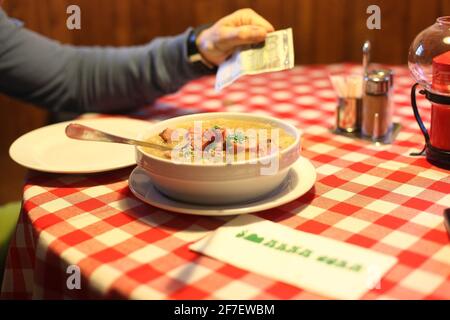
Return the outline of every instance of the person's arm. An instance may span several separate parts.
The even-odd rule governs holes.
[[[158,38],[147,45],[135,47],[121,48],[79,48],[58,43],[19,26],[12,22],[0,8],[0,92],[58,111],[87,112],[107,112],[124,111],[148,104],[158,97],[176,91],[187,82],[200,76],[214,72],[200,63],[189,63],[187,52],[189,29],[184,33],[175,37]],[[213,65],[218,65],[239,45],[259,42],[264,40],[267,32],[273,31],[273,26],[250,9],[243,9],[223,18],[199,35],[197,43],[198,49],[204,60]]]
[[[200,64],[191,64],[187,58],[187,37],[189,30],[177,37],[158,38],[144,46],[124,48],[78,48],[57,43],[17,25],[8,18],[0,8],[0,92],[58,111],[70,111],[83,112],[87,111],[106,112],[123,111],[150,103],[157,97],[175,91],[190,80],[212,72],[207,67]]]

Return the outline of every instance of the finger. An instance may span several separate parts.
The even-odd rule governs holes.
[[[238,22],[240,26],[247,25],[252,25],[259,26],[263,28],[268,32],[272,32],[275,30],[273,26],[273,25],[260,15],[253,10],[251,9],[242,9],[237,11],[232,15],[235,15],[234,20]]]
[[[265,40],[267,33],[265,29],[259,26],[253,26],[246,25],[238,27],[223,27],[220,31],[220,35],[218,40],[217,45],[220,50],[226,51],[231,50],[238,46],[249,44],[253,44],[261,42]]]

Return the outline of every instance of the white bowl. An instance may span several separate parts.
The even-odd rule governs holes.
[[[157,123],[141,135],[140,139],[145,140],[158,134],[166,128],[173,128],[182,123],[198,120],[208,120],[219,118],[259,121],[273,125],[284,130],[295,138],[295,142],[287,148],[278,153],[259,158],[257,162],[248,160],[229,163],[183,163],[157,157],[148,153],[141,147],[136,147],[136,159],[138,166],[142,167],[151,178],[156,188],[168,197],[187,202],[213,205],[239,203],[257,199],[269,193],[279,186],[287,176],[290,166],[300,157],[300,131],[292,125],[272,117],[242,113],[220,112],[222,113],[203,113],[177,117]],[[262,174],[262,169],[267,170],[270,165],[271,161],[278,161],[278,170],[269,175]]]

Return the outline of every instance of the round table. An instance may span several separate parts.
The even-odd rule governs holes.
[[[242,78],[229,88],[218,94],[213,89],[214,77],[206,77],[190,83],[177,93],[163,98],[138,113],[141,118],[162,119],[188,113],[211,111],[234,111],[272,115],[292,123],[303,130],[303,156],[311,160],[317,170],[318,178],[314,188],[295,201],[256,215],[295,229],[350,243],[396,257],[399,261],[382,279],[380,288],[368,291],[362,299],[420,299],[427,298],[450,299],[450,245],[443,223],[443,210],[450,205],[450,172],[433,167],[422,157],[411,157],[408,153],[422,149],[423,141],[410,106],[409,93],[412,82],[406,67],[393,67],[396,77],[394,120],[401,123],[402,129],[393,145],[379,146],[333,134],[330,130],[335,120],[336,97],[328,79],[329,72],[351,71],[359,68],[350,64],[338,65],[297,67],[289,71]],[[188,245],[233,218],[201,217],[175,214],[149,206],[136,199],[129,190],[127,180],[132,168],[92,175],[64,175],[30,172],[25,184],[22,213],[9,253],[2,291],[2,298],[120,298],[153,299],[299,299],[324,298],[308,291],[267,278],[190,251]],[[75,270],[81,274],[80,289],[70,290],[66,284],[68,278]],[[429,103],[421,97],[419,103],[425,121],[429,119]],[[67,269],[74,264],[78,270]]]

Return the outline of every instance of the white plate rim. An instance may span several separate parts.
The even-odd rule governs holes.
[[[276,201],[268,199],[264,199],[249,203],[245,203],[246,207],[242,208],[239,204],[231,206],[235,208],[225,209],[213,206],[204,206],[186,203],[168,198],[155,189],[152,189],[159,194],[157,195],[163,198],[170,203],[185,205],[185,207],[179,206],[173,206],[155,201],[150,201],[146,196],[139,193],[133,186],[133,178],[138,172],[144,170],[138,167],[134,168],[128,180],[128,184],[131,191],[138,199],[145,203],[161,209],[177,213],[204,216],[224,216],[248,214],[267,210],[284,205],[306,194],[315,184],[317,177],[315,168],[309,160],[301,156],[293,165],[290,170],[297,174],[301,187],[290,191],[287,195],[282,196],[282,200]],[[272,198],[277,196],[280,193],[272,194]],[[306,181],[306,185],[301,185],[302,181]],[[152,183],[149,177],[149,183]],[[303,166],[302,170],[298,169]]]
[[[49,173],[70,174],[83,174],[98,173],[122,169],[135,165],[135,161],[130,161],[121,165],[111,165],[96,169],[90,170],[73,170],[69,169],[65,170],[55,170],[49,167],[36,165],[29,162],[17,155],[17,150],[23,146],[30,137],[34,135],[39,134],[44,131],[53,129],[57,127],[64,127],[71,123],[79,123],[88,125],[100,121],[125,121],[146,123],[150,125],[155,122],[152,120],[145,120],[123,117],[104,117],[102,118],[96,118],[76,119],[69,121],[60,122],[35,129],[22,135],[11,144],[9,150],[9,155],[12,160],[23,167],[41,172]]]

